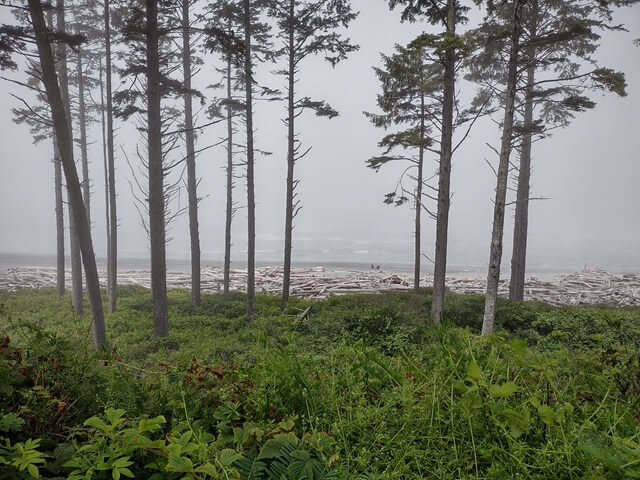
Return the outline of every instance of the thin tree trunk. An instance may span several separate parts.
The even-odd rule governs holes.
[[[148,127],[147,131],[148,149],[148,169],[149,189],[148,193],[151,264],[151,284],[154,312],[154,337],[166,337],[169,331],[166,280],[166,252],[164,188],[164,177],[162,151],[161,120],[160,78],[159,53],[158,6],[156,0],[146,0],[146,46],[147,68],[147,111]]]
[[[285,221],[284,259],[283,272],[283,285],[281,305],[283,312],[289,299],[292,245],[292,237],[294,210],[294,191],[295,187],[294,178],[295,156],[295,114],[294,110],[295,94],[295,75],[294,30],[295,4],[294,0],[289,0],[288,24],[289,32],[288,58],[289,62],[288,69],[288,113],[287,124],[288,128],[286,196]]]
[[[56,233],[56,249],[57,257],[56,284],[57,294],[61,296],[65,294],[65,253],[64,216],[64,212],[62,182],[62,169],[59,149],[58,148],[57,138],[54,131],[52,143],[53,147],[54,179],[55,201]],[[52,10],[47,10],[47,24],[49,29],[53,31],[53,14]],[[51,47],[53,56],[54,47]]]
[[[78,315],[83,314],[82,262],[75,218],[72,214],[71,209],[71,200],[68,196],[69,220],[69,232],[72,280],[72,301],[74,312]],[[70,103],[68,84],[66,45],[62,42],[58,47],[57,51],[59,60],[58,72],[59,76],[60,90],[63,98],[69,131],[72,132],[71,124]],[[57,30],[60,32],[66,32],[65,11],[65,0],[57,0],[56,4]]]
[[[225,230],[224,276],[223,285],[223,293],[225,302],[229,300],[230,277],[230,272],[231,258],[230,254],[231,248],[231,232],[233,212],[233,126],[231,99],[232,101],[232,59],[230,54],[227,59],[227,131],[227,158],[226,181],[226,207]],[[231,32],[231,21],[229,21],[229,32]]]
[[[244,0],[244,33],[245,53],[244,58],[246,102],[247,166],[246,165],[247,195],[248,235],[247,270],[247,321],[253,322],[255,314],[255,200],[254,177],[254,159],[253,114],[252,94],[253,84],[251,34],[251,13],[250,0]]]
[[[523,301],[526,266],[526,257],[528,226],[528,214],[530,190],[532,136],[530,131],[524,134],[520,156],[516,205],[515,212],[513,246],[509,292],[509,298],[514,301]],[[533,118],[533,101],[529,89],[525,103],[524,122],[525,128],[531,125]],[[532,66],[527,72],[527,83],[529,88],[534,84],[535,70]]]
[[[57,80],[54,61],[48,36],[40,0],[28,0],[28,6],[30,13],[39,55],[44,85],[51,111],[67,187],[78,234],[87,281],[87,286],[92,316],[92,336],[94,349],[106,347],[106,337],[100,289],[90,230],[83,201],[81,188],[73,156],[73,141],[62,95]]]
[[[414,292],[419,294],[420,284],[421,262],[421,219],[422,209],[424,157],[425,123],[425,99],[424,94],[421,94],[421,114],[420,137],[421,143],[419,149],[418,169],[416,191],[416,199],[415,206],[416,210],[415,219],[415,240],[414,263]]]
[[[57,260],[56,282],[57,292],[60,296],[65,295],[65,258],[64,211],[62,185],[62,169],[60,155],[56,138],[54,136],[53,143],[55,176],[54,180],[55,184],[55,204],[56,226]]]
[[[80,148],[83,177],[82,187],[83,191],[83,198],[87,214],[87,218],[91,228],[90,188],[89,169],[88,163],[86,118],[85,95],[85,83],[82,59],[82,47],[78,47],[77,54],[78,95],[78,120],[80,132]]]
[[[106,250],[107,260],[107,292],[108,298],[111,298],[111,286],[110,282],[111,276],[111,251],[110,247],[111,243],[110,226],[109,191],[108,157],[107,150],[107,143],[105,106],[104,89],[103,74],[102,57],[99,60],[99,75],[101,102],[101,121],[102,139],[103,155],[104,177],[105,207],[105,216],[106,236],[107,246]]]
[[[108,257],[109,266],[108,269],[109,313],[114,313],[117,308],[117,278],[118,236],[115,169],[114,136],[112,94],[112,72],[111,49],[110,6],[110,0],[104,0],[104,7],[105,41],[105,73],[107,136],[109,206],[109,226],[110,232],[109,236]]]
[[[453,119],[455,88],[455,49],[451,48],[445,52],[443,98],[443,112],[440,161],[439,170],[438,202],[437,209],[433,297],[431,315],[435,324],[440,326],[444,303],[448,240],[448,229],[450,202],[450,186],[452,155]],[[456,34],[456,0],[447,0],[447,33]]]
[[[182,0],[183,53],[182,58],[183,62],[184,84],[185,92],[184,96],[185,110],[185,127],[187,178],[188,204],[191,254],[191,305],[200,305],[201,289],[201,278],[200,265],[201,259],[198,219],[198,205],[194,139],[191,85],[191,57],[189,7],[189,0]]]
[[[503,244],[504,223],[509,167],[509,160],[512,144],[516,92],[517,88],[517,72],[519,48],[521,29],[520,21],[521,7],[524,0],[514,0],[512,17],[510,26],[511,30],[505,110],[499,162],[493,220],[493,227],[491,241],[484,316],[482,330],[482,335],[488,335],[493,332],[495,317]]]
[[[525,130],[520,155],[520,160],[518,177],[517,198],[515,212],[513,246],[509,292],[509,298],[514,301],[524,301],[524,288],[526,272],[526,261],[530,188],[532,139],[533,112],[534,108],[533,89],[535,82],[535,59],[536,51],[535,47],[531,47],[526,50],[530,65],[527,71],[527,85],[525,93],[525,108],[523,121]],[[531,15],[530,38],[535,38],[537,33],[538,11],[538,0],[531,0]]]

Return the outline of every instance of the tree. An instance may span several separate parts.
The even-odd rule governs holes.
[[[493,226],[490,247],[490,254],[482,332],[484,336],[492,333],[494,325],[502,252],[505,208],[510,158],[513,135],[516,94],[518,79],[518,57],[521,51],[522,9],[527,0],[514,0],[508,3],[510,14],[509,22],[505,27],[508,32],[509,46],[504,113],[504,119],[502,123],[502,135],[497,174],[497,181],[494,205]],[[489,4],[489,15],[495,14],[495,9]]]
[[[103,14],[104,18],[105,72],[105,90],[106,108],[105,112],[106,120],[106,144],[108,183],[108,222],[108,249],[107,253],[108,267],[108,277],[109,313],[114,313],[117,308],[118,232],[117,217],[114,140],[113,115],[114,117],[112,82],[112,55],[111,51],[112,43],[110,7],[110,0],[104,0]]]
[[[576,114],[595,107],[596,103],[584,94],[589,90],[608,90],[624,96],[624,76],[618,72],[598,66],[591,54],[596,50],[600,36],[595,32],[599,29],[616,29],[620,27],[607,24],[611,14],[610,9],[603,5],[591,5],[585,1],[531,0],[525,10],[523,25],[524,54],[522,58],[525,63],[526,73],[519,89],[521,122],[518,126],[520,141],[512,259],[509,295],[511,300],[522,301],[524,295],[532,150],[533,141],[547,137],[556,128],[566,127]],[[580,72],[582,65],[587,65],[589,70]]]
[[[234,119],[244,112],[244,103],[240,97],[245,83],[241,74],[242,64],[239,54],[244,47],[235,33],[242,30],[244,25],[243,6],[236,0],[216,1],[209,5],[207,18],[209,22],[208,29],[207,48],[220,54],[225,64],[224,68],[219,68],[218,72],[222,74],[222,81],[212,86],[216,88],[224,88],[226,94],[220,99],[214,100],[209,112],[211,117],[221,117],[221,110],[225,110],[225,116],[227,131],[226,143],[227,159],[225,172],[226,176],[225,186],[226,192],[224,257],[223,268],[223,294],[225,302],[229,300],[232,235],[232,220],[236,210],[236,203],[233,198],[234,180],[234,136],[236,132]],[[238,96],[234,95],[234,91],[239,91]]]
[[[386,194],[384,203],[398,206],[412,199],[416,210],[414,228],[415,239],[414,248],[414,292],[418,292],[420,287],[421,243],[421,215],[423,210],[434,217],[424,203],[424,188],[426,184],[424,177],[424,164],[425,150],[434,151],[432,147],[434,141],[430,134],[432,127],[439,127],[437,120],[442,108],[441,102],[433,99],[441,88],[442,82],[442,69],[426,52],[421,38],[405,47],[396,45],[394,54],[390,56],[382,55],[384,68],[373,68],[382,86],[382,93],[378,95],[377,102],[383,114],[364,113],[375,126],[387,129],[393,126],[404,126],[408,128],[387,135],[379,142],[379,146],[384,149],[382,155],[374,157],[367,161],[367,166],[378,171],[384,165],[398,162],[409,163],[408,167],[404,169],[393,192]],[[404,185],[406,177],[415,182],[415,188],[408,188]],[[400,149],[402,153],[392,153]]]
[[[106,346],[106,337],[100,289],[90,230],[83,201],[81,188],[75,165],[73,151],[73,142],[68,117],[60,87],[58,83],[50,41],[52,37],[46,26],[41,2],[37,0],[28,0],[28,8],[33,28],[33,33],[42,74],[42,78],[50,108],[63,167],[72,214],[74,219],[84,266],[92,316],[92,334],[94,348],[102,348]],[[63,31],[57,31],[54,36],[60,39],[78,41],[70,37]]]
[[[161,82],[159,46],[158,3],[153,0],[145,0],[145,7],[146,73],[147,83],[146,88],[148,160],[149,200],[149,222],[151,257],[151,281],[154,310],[154,337],[167,337],[169,328],[168,321],[167,290],[166,283],[166,241],[165,220],[164,175],[162,157]]]
[[[300,181],[294,178],[295,163],[309,153],[310,148],[303,151],[294,122],[305,110],[310,109],[318,116],[333,118],[339,113],[322,100],[313,100],[308,97],[298,97],[295,89],[301,62],[309,56],[323,54],[326,61],[334,66],[358,48],[335,31],[340,28],[347,28],[350,22],[358,15],[352,11],[349,0],[321,0],[312,2],[291,0],[272,0],[269,5],[270,14],[277,20],[279,29],[278,37],[283,43],[277,54],[286,58],[287,68],[276,71],[287,79],[287,116],[284,121],[287,127],[287,163],[284,258],[282,301],[281,308],[285,308],[289,298],[292,245],[293,221],[301,208],[295,190]]]
[[[150,243],[151,285],[154,315],[153,329],[155,338],[169,335],[166,276],[166,222],[165,169],[163,163],[163,125],[161,105],[161,98],[167,94],[167,84],[174,85],[161,71],[161,66],[166,68],[167,58],[160,55],[160,40],[167,30],[160,25],[158,15],[158,2],[146,0],[133,3],[129,9],[129,14],[124,20],[121,31],[123,41],[127,42],[129,48],[125,68],[121,71],[121,76],[132,78],[131,88],[117,93],[114,97],[114,102],[118,107],[115,113],[124,119],[136,114],[140,115],[140,129],[146,142],[146,159],[139,154],[146,170],[147,185],[143,191],[146,217],[143,221]],[[141,75],[147,81],[141,85],[135,80]],[[137,178],[135,181],[143,188]]]
[[[83,293],[82,262],[75,217],[69,210],[69,233],[72,283],[72,303],[76,314],[79,315],[83,313]],[[72,132],[71,123],[71,110],[69,93],[66,44],[61,42],[56,49],[58,60],[58,71],[60,90],[65,105],[65,109],[68,121],[70,125],[69,131]],[[65,0],[56,0],[56,27],[59,32],[66,32],[65,4]],[[71,209],[71,200],[68,198],[69,209]]]
[[[255,202],[254,165],[255,161],[253,115],[253,82],[252,35],[252,19],[253,13],[251,0],[243,0],[244,13],[244,58],[245,96],[246,145],[247,152],[246,163],[247,201],[247,215],[248,219],[247,228],[248,235],[247,258],[247,320],[252,323],[255,313]]]
[[[198,205],[195,142],[193,104],[192,75],[192,66],[193,46],[191,36],[192,24],[189,11],[195,0],[181,0],[178,2],[180,9],[180,21],[182,29],[182,49],[181,53],[184,89],[184,125],[186,154],[188,207],[190,242],[191,264],[191,305],[199,305],[201,296],[200,245],[198,219]]]
[[[440,128],[441,132],[436,223],[436,241],[435,248],[433,298],[431,316],[435,324],[440,325],[444,301],[447,258],[448,232],[450,201],[450,183],[452,156],[454,151],[453,140],[455,127],[454,122],[456,71],[460,53],[464,46],[456,32],[457,25],[466,21],[465,13],[470,9],[456,0],[389,0],[389,5],[392,9],[399,5],[404,5],[402,20],[414,21],[422,15],[429,23],[439,25],[444,28],[439,49],[439,60],[443,65],[442,80],[442,118]]]
[[[227,109],[227,196],[225,246],[225,296],[228,295],[230,240],[231,217],[234,209],[231,192],[233,185],[233,122],[232,117],[234,111],[242,112],[246,130],[246,141],[244,148],[246,153],[247,217],[247,321],[253,321],[255,312],[255,186],[254,171],[256,150],[254,139],[253,113],[254,91],[258,86],[262,95],[272,96],[278,92],[258,84],[254,76],[254,65],[259,62],[273,59],[270,37],[270,26],[260,20],[266,0],[230,0],[223,2],[217,2],[211,6],[210,12],[214,17],[207,27],[209,38],[206,46],[212,50],[222,53],[227,62],[227,98],[213,107],[214,111],[222,107]],[[232,71],[235,66],[244,90],[244,98],[240,100],[232,97]]]
[[[146,156],[137,148],[136,153],[141,161],[147,185],[134,175],[132,189],[142,221],[150,242],[151,270],[151,285],[154,310],[154,335],[161,338],[169,334],[166,275],[167,225],[184,210],[170,211],[170,204],[179,191],[181,176],[173,183],[168,183],[170,172],[176,167],[184,164],[183,158],[177,160],[170,158],[170,154],[176,150],[179,142],[179,134],[185,130],[172,128],[182,115],[182,111],[169,107],[163,107],[161,100],[171,98],[182,98],[185,92],[183,82],[169,77],[170,72],[177,70],[179,52],[172,48],[171,32],[182,31],[182,26],[174,23],[170,13],[173,5],[170,0],[159,2],[147,0],[131,4],[121,27],[122,40],[128,44],[125,66],[121,71],[122,76],[131,79],[130,88],[115,93],[116,114],[126,120],[135,114],[139,122],[137,126],[146,144]],[[138,187],[140,196],[133,191],[134,184]],[[145,83],[138,81],[139,77],[146,79]],[[129,163],[134,174],[134,167]]]
[[[554,129],[566,127],[577,113],[594,107],[596,103],[584,94],[591,90],[608,90],[624,96],[624,74],[600,67],[592,57],[600,38],[596,31],[603,28],[614,30],[621,27],[610,25],[611,11],[608,5],[585,1],[530,0],[522,9],[521,54],[518,58],[518,82],[516,88],[515,121],[512,144],[519,154],[519,160],[515,206],[514,241],[510,286],[510,299],[522,301],[524,288],[530,185],[532,143],[550,135]],[[505,66],[501,60],[507,47],[503,24],[508,23],[509,8],[497,6],[493,11],[493,15],[474,33],[484,39],[493,38],[486,48],[470,62],[471,70],[470,78],[481,84],[485,94],[490,93],[495,101],[504,102]],[[617,2],[619,7],[631,2]]]

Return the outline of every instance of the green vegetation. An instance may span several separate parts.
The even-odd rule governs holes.
[[[449,295],[445,308],[445,327],[438,329],[427,327],[431,292],[343,296],[319,302],[291,300],[287,316],[279,313],[279,297],[258,296],[256,322],[245,323],[245,296],[236,292],[225,305],[220,295],[203,295],[201,307],[191,307],[189,291],[172,291],[169,295],[170,335],[166,338],[153,340],[151,292],[141,288],[121,288],[119,311],[107,320],[111,352],[91,352],[89,316],[75,317],[68,297],[58,298],[54,291],[1,292],[0,339],[0,480],[39,477],[64,479],[141,478],[168,479],[421,479],[425,478],[512,479],[611,479],[640,478],[640,311],[571,307],[556,308],[536,303],[499,303],[497,315],[498,334],[488,338],[478,336],[483,310],[482,297]],[[302,319],[299,314],[310,306],[310,313]]]

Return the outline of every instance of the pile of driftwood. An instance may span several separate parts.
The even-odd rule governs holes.
[[[614,306],[640,305],[640,275],[615,275],[599,270],[587,270],[575,274],[559,276],[546,280],[533,277],[527,280],[525,286],[525,299],[537,300],[556,305],[593,305],[604,304]],[[347,293],[372,293],[391,290],[406,290],[412,287],[412,281],[404,274],[386,272],[382,270],[366,271],[326,271],[322,266],[310,269],[293,269],[291,276],[291,294],[300,297],[319,299]],[[12,291],[22,288],[33,288],[56,287],[56,273],[54,268],[40,267],[15,267],[0,271],[0,289]],[[282,287],[282,266],[256,268],[256,288],[259,293],[279,294]],[[447,285],[450,290],[457,293],[484,294],[487,282],[482,278],[451,277],[447,279]],[[218,267],[204,267],[201,276],[201,284],[203,292],[221,292],[223,287],[223,270]],[[150,272],[146,270],[119,271],[118,280],[120,285],[138,285],[150,288]],[[190,288],[190,275],[182,272],[167,272],[167,284],[169,288]],[[235,290],[245,290],[247,270],[233,269],[230,278],[230,289]],[[508,295],[508,282],[504,280],[500,282],[499,293],[503,297]],[[431,285],[432,278],[426,276],[422,281],[424,285]],[[101,282],[104,287],[105,272],[100,272]],[[70,272],[67,272],[67,284],[71,283]]]
[[[627,306],[640,305],[640,276],[633,274],[616,275],[598,269],[594,270],[586,270],[568,275],[557,276],[552,279],[545,280],[534,277],[527,279],[525,283],[525,299],[542,301],[554,305],[596,305]],[[486,279],[452,278],[447,280],[447,286],[455,293],[484,294],[486,290]],[[509,286],[508,280],[502,280],[499,285],[499,295],[507,298]]]
[[[336,271],[326,272],[322,266],[310,269],[291,269],[291,294],[307,298],[325,298],[332,295],[359,292],[371,293],[392,289],[406,289],[410,287],[410,282],[405,276],[378,270],[371,272],[354,272]],[[12,291],[22,288],[37,288],[56,287],[56,269],[44,267],[13,267],[5,270],[0,270],[0,289]],[[262,293],[277,294],[281,292],[283,274],[282,267],[271,266],[256,268],[256,290]],[[203,292],[222,292],[224,273],[221,267],[204,267],[201,272],[201,287]],[[150,289],[150,270],[120,270],[118,274],[118,284],[123,285],[139,285]],[[189,274],[182,272],[167,272],[167,287],[172,288],[182,288],[187,289],[191,287],[191,279]],[[230,290],[245,290],[247,281],[247,271],[242,269],[232,269],[230,277]],[[99,273],[102,287],[106,287],[106,274],[102,271]],[[67,286],[71,281],[70,271],[66,271]]]

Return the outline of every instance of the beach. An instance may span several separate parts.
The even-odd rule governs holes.
[[[525,300],[538,300],[554,305],[581,305],[640,306],[640,276],[632,273],[613,274],[599,269],[586,269],[579,272],[567,274],[547,274],[529,277],[525,283]],[[410,273],[360,266],[360,268],[340,269],[318,266],[291,269],[291,295],[305,298],[318,299],[350,293],[373,293],[392,290],[405,291],[413,288],[413,277]],[[56,269],[51,266],[27,266],[0,267],[0,289],[10,291],[28,288],[54,288],[56,284]],[[473,273],[461,271],[447,277],[447,286],[451,292],[462,294],[484,294],[487,280],[477,272]],[[256,292],[279,295],[282,287],[282,266],[261,266],[256,269]],[[220,266],[204,266],[201,271],[202,292],[217,293],[222,292],[224,273]],[[118,285],[134,285],[150,288],[150,270],[145,268],[130,268],[118,270]],[[190,275],[180,267],[167,271],[167,287],[175,289],[190,289]],[[247,270],[240,268],[233,268],[230,275],[230,290],[244,291],[246,284]],[[508,297],[508,278],[500,281],[499,292],[500,297]],[[421,286],[429,287],[432,283],[432,276],[424,273],[421,277]],[[100,268],[99,273],[102,286],[106,289],[106,271]],[[71,285],[71,272],[66,270],[66,285]]]

